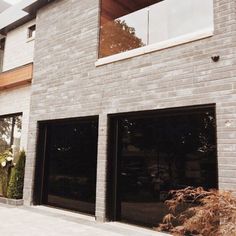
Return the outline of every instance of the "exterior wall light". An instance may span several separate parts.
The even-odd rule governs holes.
[[[220,56],[219,55],[215,55],[211,57],[212,61],[214,62],[218,62],[220,60]]]

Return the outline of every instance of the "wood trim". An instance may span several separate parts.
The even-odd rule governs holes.
[[[0,73],[0,90],[2,90],[6,89],[31,83],[33,75],[33,63],[32,63],[25,65],[11,70]]]

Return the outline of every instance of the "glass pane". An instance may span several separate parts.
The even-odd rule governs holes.
[[[137,44],[133,44],[131,45],[129,40],[124,41],[124,51],[138,47],[147,45],[148,35],[148,9],[146,8],[140,10],[129,14],[117,19],[116,21],[122,22],[122,23],[127,25],[130,30],[128,31],[130,32],[132,37],[131,37],[134,42],[138,42]],[[120,40],[124,40],[129,38],[123,37],[125,38],[119,39]],[[122,32],[126,29],[124,27]]]
[[[167,4],[168,0],[155,4],[149,7],[149,44],[151,44],[161,42],[166,40],[169,38],[168,19],[168,14],[169,16]]]
[[[149,11],[149,40],[148,44],[151,44],[160,42],[193,33],[206,30],[207,29],[213,29],[213,0],[166,0],[161,2],[154,4],[148,7]]]
[[[18,152],[19,154],[20,148],[21,135],[22,121],[22,116],[15,116],[11,119],[13,119],[13,128],[12,132],[13,136],[12,143],[13,152],[15,153],[15,156]]]
[[[0,118],[0,152],[2,152],[9,148],[10,148],[11,144],[12,122],[12,117],[7,117],[5,118]]]
[[[88,122],[80,122],[76,123],[52,125],[50,131],[50,139],[48,144],[47,165],[48,172],[46,200],[47,204],[64,208],[71,209],[91,214],[95,213],[96,176],[97,156],[97,122],[93,121]]]
[[[11,116],[0,118],[0,152],[3,152],[8,149],[12,147],[15,154],[19,151],[20,147],[21,129],[22,122],[22,118],[19,114],[19,116]]]
[[[1,39],[0,40],[0,72],[2,72],[3,68],[3,60],[4,56],[5,42],[5,38]]]
[[[102,0],[101,7],[102,5],[101,14],[100,41],[99,57],[103,57],[108,56],[115,54],[144,46],[148,44],[148,10],[146,7],[152,4],[160,1],[161,0],[135,1],[129,1],[123,0],[119,1],[111,0]]]
[[[119,158],[121,167],[119,177],[120,201],[121,217],[121,221],[152,227],[156,226],[161,222],[163,217],[168,211],[164,203],[168,196],[169,190],[184,188],[188,186],[211,188],[217,188],[217,164],[215,115],[213,109],[202,110],[187,112],[186,111],[158,116],[144,117],[126,117],[120,120],[119,125],[120,138],[119,139]]]
[[[214,28],[213,11],[213,0],[149,0],[145,1],[139,0],[130,1],[122,0],[117,1],[113,0],[101,0],[101,15],[100,40],[99,57],[104,57],[152,44],[166,41],[167,40],[193,33],[200,32]]]
[[[167,0],[166,2],[168,14],[168,18],[167,25],[169,34],[168,39],[192,33],[199,31],[202,31],[206,29],[213,28],[213,0],[180,0],[182,1],[176,0]]]

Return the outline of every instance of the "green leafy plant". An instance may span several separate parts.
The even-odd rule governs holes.
[[[7,192],[7,196],[8,198],[17,199],[22,199],[23,195],[24,176],[25,162],[26,157],[24,151],[21,151],[19,155],[18,161],[14,168],[12,169],[10,178]]]
[[[236,199],[234,195],[230,192],[226,191],[222,191],[212,190],[207,191],[200,187],[198,188],[193,188],[189,187],[184,189],[172,191],[170,193],[173,197],[165,202],[168,207],[172,213],[169,214],[164,217],[163,222],[157,229],[159,231],[167,231],[173,234],[178,236],[182,235],[215,236],[236,236]]]
[[[0,153],[0,182],[2,195],[5,197],[7,197],[7,193],[8,185],[11,173],[11,170],[13,166],[14,168],[13,158],[13,154],[11,149],[10,149],[8,150],[7,150],[2,153]]]

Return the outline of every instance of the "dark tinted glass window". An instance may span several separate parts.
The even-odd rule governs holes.
[[[33,25],[29,27],[28,30],[28,38],[34,38],[35,37],[36,29],[36,25]]]
[[[217,162],[216,139],[216,125],[214,108],[202,109],[173,112],[140,117],[136,116],[126,116],[117,119],[118,129],[117,170],[118,174],[117,179],[117,206],[118,212],[116,212],[118,219],[125,222],[153,227],[158,225],[162,220],[163,216],[169,212],[164,204],[170,190],[179,189],[189,186],[197,187],[201,186],[205,188],[217,188]]]
[[[90,120],[86,121],[81,121],[69,123],[65,123],[51,124],[47,126],[47,132],[48,132],[45,168],[44,195],[44,204],[45,204],[78,211],[91,214],[95,214],[96,177],[97,159],[97,133],[98,125],[96,120]]]

